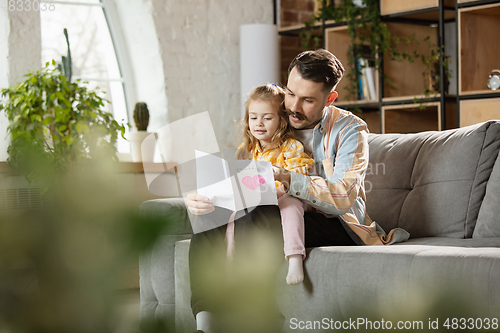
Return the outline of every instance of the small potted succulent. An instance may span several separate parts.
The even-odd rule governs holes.
[[[131,145],[131,149],[132,161],[137,162],[152,162],[154,154],[154,146],[150,147],[150,145],[143,144],[144,140],[153,133],[147,132],[147,128],[149,124],[149,111],[146,103],[142,102],[138,102],[135,106],[133,113],[133,117],[135,125],[137,130],[129,133],[128,138]]]

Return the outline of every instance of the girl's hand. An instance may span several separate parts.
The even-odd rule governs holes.
[[[273,166],[273,170],[274,178],[275,180],[281,182],[285,187],[286,188],[290,188],[290,182],[291,178],[290,171],[280,167]]]
[[[213,204],[209,202],[209,198],[205,197],[194,192],[189,194],[188,194],[186,198],[186,205],[190,212],[195,215],[202,215],[207,214],[214,211],[215,209],[214,205]]]
[[[280,185],[276,187],[277,197],[279,199],[284,195],[286,194],[286,190],[282,184],[280,184]]]

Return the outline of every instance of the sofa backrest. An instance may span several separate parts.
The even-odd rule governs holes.
[[[486,187],[486,192],[479,213],[475,229],[474,228],[473,238],[481,238],[500,237],[500,153],[499,153]]]
[[[500,121],[490,121],[484,123],[462,128],[444,131],[425,132],[413,134],[369,134],[370,164],[365,182],[367,193],[367,210],[369,215],[387,231],[398,226],[410,232],[412,238],[435,236],[459,238],[468,238],[472,236],[486,190],[486,186],[498,155],[500,144]]]

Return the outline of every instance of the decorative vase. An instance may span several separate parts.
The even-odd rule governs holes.
[[[131,156],[133,162],[153,162],[154,159],[155,145],[154,133],[150,133],[146,131],[138,131],[134,132],[130,132],[128,135],[128,139],[130,143],[131,147]],[[146,140],[151,134],[153,140]]]

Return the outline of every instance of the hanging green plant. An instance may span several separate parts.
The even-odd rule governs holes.
[[[439,93],[440,89],[440,84],[441,80],[440,76],[440,72],[441,58],[444,69],[445,78],[445,92],[448,92],[449,80],[451,77],[451,73],[449,65],[451,61],[449,59],[445,54],[445,49],[444,45],[440,48],[430,41],[428,36],[424,41],[427,45],[431,52],[427,55],[421,55],[422,62],[425,66],[425,70],[423,74],[424,78],[425,88],[425,94]]]
[[[35,73],[26,75],[26,80],[16,85],[1,91],[2,97],[6,98],[5,104],[0,104],[0,110],[5,112],[9,121],[8,132],[11,136],[11,142],[8,148],[9,156],[7,162],[23,174],[30,180],[37,179],[37,167],[29,166],[33,153],[51,167],[58,171],[63,172],[70,166],[96,158],[118,161],[116,145],[118,131],[123,135],[126,128],[114,120],[111,114],[103,110],[105,100],[95,92],[88,89],[82,81],[69,82],[56,66],[56,62],[52,60],[52,64],[47,63],[45,67]]]
[[[355,99],[359,92],[358,83],[362,68],[356,62],[360,55],[368,56],[375,70],[379,70],[381,66],[381,58],[378,54],[385,54],[389,56],[391,60],[404,61],[404,60],[412,62],[420,56],[416,51],[411,54],[397,50],[400,43],[408,44],[415,40],[414,37],[406,38],[401,38],[392,36],[386,24],[382,20],[379,10],[379,0],[361,0],[363,1],[344,0],[339,5],[329,4],[320,8],[317,15],[313,16],[310,21],[305,24],[305,31],[300,35],[304,49],[309,49],[318,47],[311,42],[318,43],[313,38],[311,31],[316,22],[327,21],[332,20],[336,22],[345,22],[351,41],[348,51],[349,55],[349,59],[345,76],[349,82],[346,87],[347,92],[346,97],[347,100]],[[384,76],[385,81],[390,85],[390,78]]]

